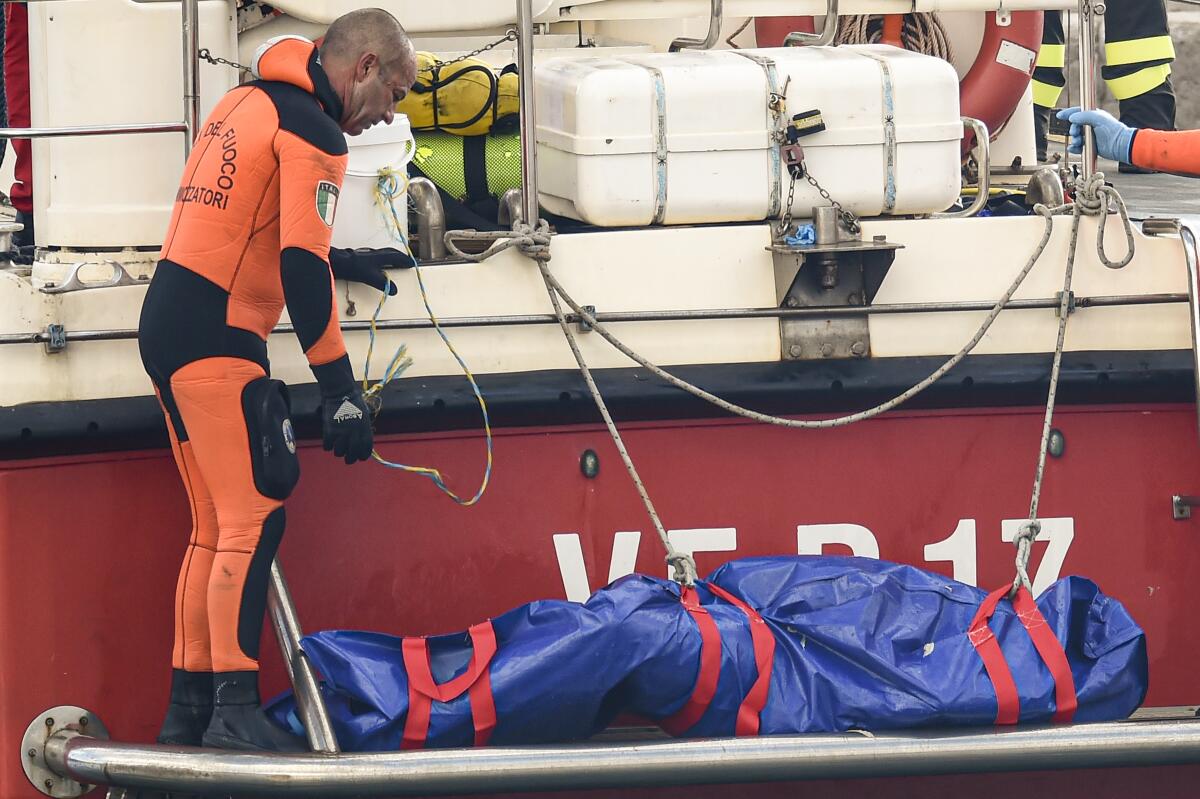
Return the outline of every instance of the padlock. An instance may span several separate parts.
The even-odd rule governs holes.
[[[781,145],[781,151],[782,159],[789,172],[796,178],[803,178],[805,173],[804,162],[804,151],[801,145],[794,143]]]

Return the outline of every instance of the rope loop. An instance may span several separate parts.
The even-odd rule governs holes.
[[[1106,183],[1104,174],[1096,171],[1088,180],[1079,182],[1076,187],[1076,213],[1092,216],[1098,216],[1097,253],[1100,261],[1109,269],[1122,269],[1132,261],[1135,253],[1135,241],[1127,207],[1117,191]],[[1110,203],[1114,206],[1121,218],[1126,241],[1126,255],[1119,261],[1114,261],[1109,258],[1105,249],[1105,231],[1109,214]]]
[[[444,242],[449,252],[458,258],[468,261],[478,263],[494,256],[512,247],[517,247],[523,254],[536,261],[547,263],[550,259],[550,242],[552,234],[548,222],[540,218],[536,226],[521,222],[514,223],[512,230],[499,231],[456,230],[445,232]],[[491,245],[481,253],[466,253],[455,244],[456,241],[491,241]]]
[[[673,569],[672,579],[685,587],[693,587],[698,576],[697,568],[693,557],[689,554],[670,548],[665,561]]]
[[[1015,560],[1016,573],[1010,593],[1010,598],[1015,596],[1022,586],[1032,594],[1032,587],[1028,572],[1028,565],[1032,549],[1032,545],[1041,531],[1040,520],[1032,519],[1021,524],[1015,537],[1014,542],[1017,552]]]

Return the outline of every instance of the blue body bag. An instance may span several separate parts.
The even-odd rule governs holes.
[[[721,566],[689,592],[666,580],[632,574],[593,594],[585,604],[553,600],[531,602],[461,634],[405,639],[370,632],[326,631],[305,637],[304,648],[324,679],[322,689],[340,745],[347,751],[558,742],[588,738],[624,713],[655,720],[675,736],[716,736],[897,729],[927,726],[986,725],[1001,722],[1098,721],[1125,718],[1142,703],[1148,683],[1145,635],[1122,606],[1085,579],[1070,576],[1055,583],[1021,613],[1005,600],[980,622],[985,591],[910,566],[853,557],[797,556],[742,559]],[[1034,643],[1039,628],[1061,647],[1057,680]],[[297,727],[293,698],[285,693],[268,710],[284,726]]]

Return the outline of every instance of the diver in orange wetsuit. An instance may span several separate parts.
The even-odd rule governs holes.
[[[332,22],[320,48],[300,37],[284,36],[265,43],[254,56],[255,80],[227,92],[203,124],[185,168],[159,262],[143,306],[139,330],[140,353],[164,410],[174,455],[191,505],[193,528],[177,584],[171,701],[158,741],[170,744],[299,751],[304,742],[270,723],[261,710],[258,688],[258,653],[270,567],[284,529],[284,503],[300,475],[284,384],[270,379],[266,342],[285,305],[321,392],[324,446],[349,463],[369,458],[373,445],[372,422],[346,353],[334,301],[334,277],[385,288],[384,266],[412,266],[411,257],[396,250],[331,250],[331,229],[347,160],[346,134],[356,135],[377,122],[391,122],[394,108],[415,81],[415,55],[407,34],[392,15],[379,9],[360,9]]]
[[[1122,123],[1103,110],[1083,111],[1078,107],[1061,110],[1057,117],[1071,123],[1069,151],[1077,154],[1083,152],[1083,125],[1093,129],[1098,156],[1145,169],[1188,176],[1200,177],[1200,130],[1166,131],[1133,128]]]

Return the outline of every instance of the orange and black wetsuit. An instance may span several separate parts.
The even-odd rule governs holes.
[[[1133,136],[1131,161],[1134,165],[1145,169],[1191,176],[1200,178],[1200,130],[1176,131],[1164,131],[1148,129],[1138,129]]]
[[[260,50],[255,67],[260,79],[227,92],[204,123],[184,171],[159,263],[145,300],[140,323],[140,350],[166,415],[174,453],[192,508],[193,528],[177,587],[173,667],[191,672],[243,672],[256,670],[269,569],[284,528],[283,502],[299,477],[290,425],[279,382],[269,380],[266,340],[286,304],[300,342],[325,397],[355,391],[352,372],[339,327],[328,260],[333,213],[346,165],[347,145],[338,124],[342,109],[311,42],[287,36]]]

